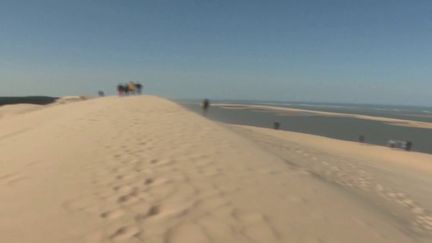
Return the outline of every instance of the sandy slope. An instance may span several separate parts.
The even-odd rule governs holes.
[[[42,105],[24,104],[20,104],[18,105],[8,105],[0,106],[0,119],[2,119],[13,116],[41,109]]]
[[[108,97],[80,102],[54,106],[0,120],[0,242],[48,243],[69,242],[236,242],[410,242],[428,242],[428,238],[411,225],[403,225],[392,215],[316,178],[314,174],[305,169],[289,165],[280,156],[263,150],[261,145],[168,101],[153,97]]]
[[[6,105],[0,106],[0,119],[11,117],[22,114],[27,113],[38,110],[53,106],[54,106],[82,101],[84,101],[92,98],[93,97],[75,96],[69,96],[65,97],[62,97],[58,99],[54,102],[50,104],[45,105],[29,104],[18,104]]]
[[[263,148],[278,156],[292,166],[308,171],[324,182],[328,182],[345,191],[350,195],[360,197],[366,204],[379,206],[380,211],[388,213],[401,223],[400,227],[409,230],[430,234],[432,228],[432,155],[428,154],[398,150],[377,146],[339,140],[307,134],[247,126],[231,125],[235,131],[257,143]]]

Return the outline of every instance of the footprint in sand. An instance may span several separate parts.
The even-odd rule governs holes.
[[[125,195],[118,197],[117,202],[121,204],[133,202],[135,202],[139,201],[139,200],[138,196],[139,192],[137,188],[133,188],[131,192],[130,192]]]
[[[121,217],[126,213],[121,209],[116,209],[108,211],[107,211],[103,213],[100,214],[101,219],[102,218],[109,219],[109,220],[116,219]]]
[[[146,179],[144,183],[145,185],[149,185],[153,183],[155,181],[151,178],[147,178],[149,179]]]
[[[154,206],[153,206],[149,209],[148,213],[148,217],[151,217],[156,215],[160,213],[160,206],[156,205]]]
[[[12,186],[25,179],[25,177],[21,176],[17,173],[9,173],[11,174],[7,174],[0,176],[0,184],[6,185],[8,186]]]
[[[157,215],[161,212],[160,207],[159,205],[152,205],[154,206],[150,206],[145,213],[140,213],[135,216],[135,220],[138,221],[143,221],[151,217],[153,217]]]
[[[141,234],[141,230],[139,227],[135,226],[125,226],[119,228],[109,237],[110,239],[111,240],[115,242],[120,242],[127,241],[133,238],[137,238]]]

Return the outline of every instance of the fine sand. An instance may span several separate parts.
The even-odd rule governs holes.
[[[156,97],[107,97],[59,105],[53,105],[0,119],[0,242],[41,243],[112,242],[211,243],[333,242],[431,242],[432,218],[429,213],[428,199],[419,180],[430,188],[431,156],[418,153],[407,153],[306,135],[248,127],[228,126],[210,121],[172,102]]]
[[[345,191],[348,195],[358,197],[371,206],[378,206],[381,212],[389,214],[403,224],[402,228],[411,227],[415,231],[432,232],[432,155],[428,154],[392,149],[385,147],[344,141],[307,134],[246,126],[232,125],[233,130],[257,143],[260,147],[278,156],[294,168],[305,170],[323,182],[329,183]]]
[[[40,109],[41,109],[42,105],[24,104],[20,104],[18,105],[8,105],[0,106],[0,119],[6,118],[8,117],[12,117],[16,115],[26,113]]]
[[[244,109],[265,110],[269,110],[288,113],[292,114],[311,115],[318,115],[338,117],[348,117],[360,119],[378,121],[387,123],[392,125],[410,127],[423,128],[432,129],[432,122],[424,122],[411,120],[390,118],[386,117],[372,116],[368,115],[354,114],[343,113],[320,111],[302,109],[283,107],[274,106],[266,105],[255,105],[233,104],[214,104],[213,106],[223,107],[227,109]]]

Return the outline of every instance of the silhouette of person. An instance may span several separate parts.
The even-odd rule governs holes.
[[[118,86],[117,84],[117,88],[118,94],[119,96],[123,96],[125,92],[124,87],[123,85],[119,84]]]
[[[128,89],[131,94],[135,94],[136,90],[136,84],[132,81],[131,80],[127,86],[128,86]]]
[[[202,107],[204,115],[205,114],[207,114],[207,112],[210,106],[210,102],[209,99],[204,99],[202,103]]]
[[[130,91],[128,84],[124,84],[126,85],[123,85],[123,87],[125,95],[129,95]]]
[[[412,147],[412,142],[411,141],[407,141],[406,144],[405,150],[407,151],[411,151]]]
[[[137,94],[141,94],[142,92],[142,84],[138,83],[136,83],[135,86],[136,86],[136,90]]]

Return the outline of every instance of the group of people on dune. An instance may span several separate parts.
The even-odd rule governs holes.
[[[142,92],[142,86],[141,84],[136,82],[130,81],[129,83],[125,84],[119,84],[117,87],[118,94],[119,96],[130,95],[141,94]]]

